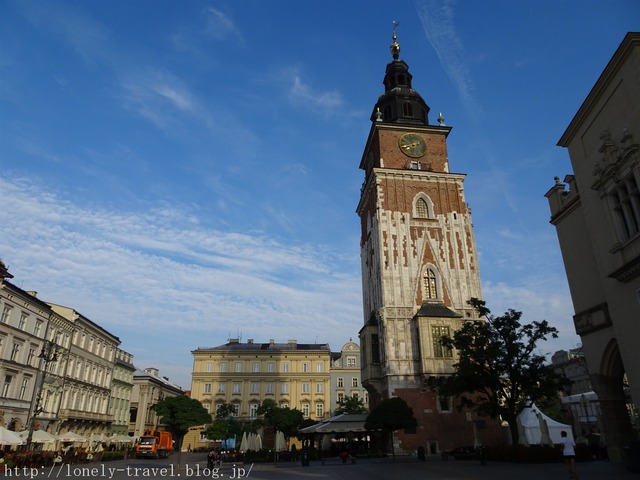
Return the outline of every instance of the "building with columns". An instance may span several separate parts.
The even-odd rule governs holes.
[[[413,78],[405,61],[400,59],[400,46],[394,31],[391,47],[392,61],[387,65],[383,81],[384,91],[375,104],[370,119],[372,123],[360,163],[364,179],[357,211],[361,224],[361,253],[364,323],[360,333],[363,384],[368,391],[371,407],[388,398],[401,396],[412,408],[418,422],[416,432],[399,433],[394,440],[400,449],[413,452],[420,445],[433,454],[462,445],[473,445],[478,419],[469,411],[458,412],[451,400],[438,394],[438,379],[452,373],[456,353],[443,347],[440,339],[459,329],[465,320],[478,320],[477,313],[466,303],[471,297],[482,298],[478,257],[470,209],[464,195],[464,174],[453,171],[447,150],[447,140],[452,128],[445,125],[441,114],[435,125],[429,122],[430,107],[412,85]],[[492,442],[487,429],[482,440],[486,445]]]
[[[130,403],[129,434],[133,436],[141,436],[146,430],[163,429],[160,420],[153,407],[161,400],[170,396],[175,396],[184,394],[182,388],[170,382],[169,378],[160,376],[158,368],[146,368],[144,371],[136,370],[133,375],[133,385]]]
[[[568,148],[573,173],[566,175],[562,183],[557,176],[553,187],[546,193],[551,213],[550,223],[556,228],[575,312],[574,321],[576,332],[580,337],[592,387],[598,398],[609,456],[614,461],[623,459],[625,446],[633,439],[640,438],[638,415],[640,408],[640,363],[636,357],[640,338],[640,39],[640,33],[628,33],[565,131],[557,145]]]

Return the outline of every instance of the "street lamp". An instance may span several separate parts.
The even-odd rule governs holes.
[[[31,446],[32,442],[36,418],[42,411],[40,404],[42,399],[43,389],[46,375],[49,364],[57,361],[58,349],[58,345],[50,341],[44,341],[41,352],[37,357],[41,359],[41,368],[42,368],[40,380],[36,392],[36,396],[34,404],[32,417],[29,423],[29,431],[26,444],[26,449],[29,450]]]

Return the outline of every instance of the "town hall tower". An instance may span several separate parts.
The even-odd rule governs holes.
[[[477,252],[470,210],[464,196],[464,174],[452,173],[447,152],[447,137],[451,131],[440,114],[437,126],[429,123],[429,106],[414,88],[407,63],[399,58],[400,48],[395,31],[391,48],[393,60],[387,65],[383,83],[385,90],[375,105],[371,117],[372,124],[360,165],[365,174],[357,211],[361,221],[361,258],[363,289],[364,326],[360,332],[363,385],[367,388],[372,408],[381,400],[396,396],[403,398],[413,409],[418,422],[417,432],[398,436],[401,449],[411,450],[422,444],[433,453],[453,447],[466,439],[466,445],[473,441],[476,426],[470,412],[458,412],[451,400],[438,394],[438,380],[452,373],[456,354],[442,345],[440,337],[451,335],[467,320],[477,320],[477,313],[466,303],[471,297],[482,298]]]

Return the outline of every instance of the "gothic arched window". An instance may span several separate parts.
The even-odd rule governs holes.
[[[434,211],[433,203],[429,197],[422,193],[415,198],[414,203],[414,217],[419,218],[428,218],[432,219],[435,218]]]

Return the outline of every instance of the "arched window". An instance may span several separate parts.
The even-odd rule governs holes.
[[[435,218],[434,209],[433,203],[429,197],[422,192],[415,197],[414,202],[414,218],[427,218],[431,219]]]
[[[437,278],[435,272],[432,268],[425,268],[423,275],[423,281],[424,299],[438,299],[437,284]]]
[[[429,214],[429,211],[427,203],[424,199],[420,198],[419,198],[416,203],[416,213],[418,217],[427,218],[428,218]]]

